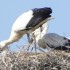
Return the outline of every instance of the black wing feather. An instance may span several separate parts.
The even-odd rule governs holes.
[[[36,26],[41,22],[51,16],[49,15],[36,15],[33,17],[32,18],[29,22],[26,27],[26,30],[28,30]]]

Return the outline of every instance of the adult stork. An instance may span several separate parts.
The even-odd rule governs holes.
[[[12,43],[17,41],[25,34],[27,34],[29,44],[30,42],[30,38],[29,37],[30,33],[31,33],[36,29],[40,27],[45,23],[51,18],[51,15],[50,14],[52,13],[52,9],[48,7],[43,7],[45,8],[35,8],[28,11],[24,13],[20,16],[17,18],[12,27],[11,34],[9,38],[10,39],[5,40],[1,42],[0,43],[0,50],[4,50],[6,47],[7,46]]]
[[[70,39],[65,37],[66,36],[61,36],[55,33],[47,33],[45,28],[40,35],[39,33],[36,37],[36,42],[39,46],[40,47],[45,48],[43,49],[47,48],[48,49],[49,47],[49,51],[51,49],[62,50],[66,51],[69,50],[70,52]]]

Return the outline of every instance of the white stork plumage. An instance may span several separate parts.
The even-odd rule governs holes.
[[[17,41],[25,34],[27,34],[28,40],[30,43],[30,38],[29,37],[30,33],[31,33],[36,29],[39,27],[40,27],[50,19],[51,15],[50,14],[52,13],[52,9],[48,7],[43,7],[45,8],[38,8],[32,9],[24,13],[20,16],[17,18],[12,27],[11,33],[9,39],[5,40],[0,42],[0,50],[4,50],[6,47],[7,46],[12,43]]]

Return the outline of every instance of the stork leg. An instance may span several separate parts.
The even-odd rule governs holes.
[[[32,35],[34,43],[35,49],[35,51],[36,53],[38,48],[36,46],[36,38],[33,32]],[[42,24],[40,27],[40,32],[44,31],[43,30]],[[31,52],[33,49],[32,47],[32,49]]]
[[[31,50],[32,51],[34,47],[35,51],[36,54],[37,50],[37,49],[41,51],[41,52],[45,52],[45,51],[41,49],[38,47],[37,48],[36,42],[36,38],[33,32],[32,36],[33,34],[33,39],[34,45]]]
[[[29,50],[31,43],[32,45],[33,40],[32,37],[30,40],[30,35],[27,33],[28,44],[27,47],[27,51]]]
[[[36,38],[34,33],[32,33],[32,38],[35,48],[34,46],[35,49],[35,51],[36,53],[38,48],[36,46]],[[41,24],[40,28],[40,32],[42,32],[43,28]],[[33,46],[31,50],[32,52],[33,48]]]
[[[36,48],[36,39],[34,33],[32,35],[33,37],[35,49],[35,53],[37,51]]]

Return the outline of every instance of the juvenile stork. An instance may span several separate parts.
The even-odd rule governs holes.
[[[36,42],[39,46],[40,47],[44,49],[47,48],[48,50],[52,49],[61,50],[67,51],[68,49],[70,52],[70,39],[67,38],[63,36],[61,36],[55,33],[47,33],[45,30],[45,28],[43,32],[42,30],[42,33],[37,35],[36,38]]]
[[[17,41],[25,34],[27,34],[29,44],[30,42],[30,38],[29,37],[30,33],[31,33],[36,29],[40,27],[45,23],[46,23],[51,16],[50,14],[52,13],[52,9],[48,7],[43,7],[45,8],[38,8],[32,9],[24,13],[20,16],[17,18],[12,27],[11,34],[9,38],[10,39],[5,40],[0,42],[0,49],[1,51],[5,49],[6,49],[7,46],[12,43]]]

